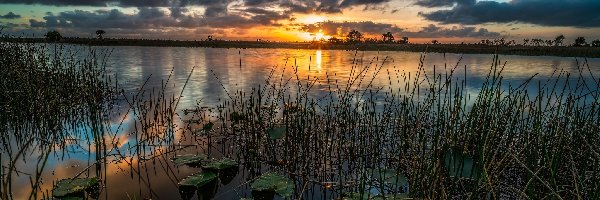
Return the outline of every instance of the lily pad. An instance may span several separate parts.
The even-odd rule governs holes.
[[[209,158],[206,155],[202,154],[193,155],[195,154],[189,154],[187,155],[182,155],[176,156],[173,160],[174,163],[179,166],[182,165],[199,166]]]
[[[72,196],[83,196],[86,190],[95,186],[99,184],[99,179],[95,177],[93,178],[83,178],[69,179],[65,179],[58,181],[54,187],[53,192],[53,196],[57,198]]]
[[[235,160],[228,158],[222,158],[224,159],[216,160],[212,160],[210,161],[206,164],[201,167],[204,169],[213,170],[217,170],[217,171],[226,169],[233,168],[238,166],[238,164]]]
[[[204,186],[208,184],[217,179],[217,174],[213,172],[209,171],[202,171],[204,172],[197,173],[187,177],[177,184],[181,187],[192,187],[199,188]]]
[[[464,154],[460,152],[452,150],[447,150],[444,155],[444,165],[448,173],[452,177],[460,177],[465,178],[478,179],[481,175],[481,171],[480,167],[476,166],[472,157]]]
[[[275,173],[266,173],[257,179],[251,186],[253,190],[258,191],[273,191],[283,197],[286,198],[290,197],[293,193],[294,186],[294,182],[290,179],[282,175]]]
[[[203,131],[207,131],[207,132],[212,130],[212,129],[214,125],[214,123],[212,122],[208,122],[208,123],[204,125],[202,129]]]
[[[286,127],[284,126],[280,127],[274,127],[267,130],[267,135],[268,133],[269,138],[274,140],[276,139],[280,139],[284,137],[285,137],[286,133]]]

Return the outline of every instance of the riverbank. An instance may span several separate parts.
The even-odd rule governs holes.
[[[476,44],[392,44],[367,43],[345,44],[311,43],[309,42],[273,42],[251,41],[191,41],[169,40],[126,39],[105,39],[101,40],[81,38],[64,38],[58,43],[98,46],[144,46],[167,47],[192,47],[215,48],[273,48],[296,49],[349,50],[372,51],[398,51],[421,52],[453,53],[460,54],[491,54],[537,56],[583,57],[590,58],[600,58],[600,47],[588,47],[524,46],[520,45],[508,46],[500,46]],[[48,41],[43,38],[5,38],[0,41],[7,42],[45,43]]]

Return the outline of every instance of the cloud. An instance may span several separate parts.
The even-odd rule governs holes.
[[[249,28],[259,26],[276,26],[278,20],[286,19],[290,16],[279,12],[255,8],[249,9],[236,10],[223,14],[206,16],[191,14],[185,14],[185,10],[178,8],[167,9],[152,7],[140,7],[136,13],[132,14],[124,13],[118,9],[89,11],[80,10],[61,12],[55,15],[50,13],[43,17],[43,21],[34,20],[30,20],[30,27],[62,28],[83,29],[105,28],[122,29],[149,29],[172,28],[199,28],[203,27],[214,28]]]
[[[430,8],[439,7],[451,7],[457,4],[473,4],[477,1],[473,0],[417,0],[415,3],[415,5],[417,5]]]
[[[402,35],[407,37],[428,38],[460,38],[464,37],[477,38],[497,38],[501,36],[501,34],[497,32],[492,32],[487,29],[483,28],[479,28],[468,26],[454,26],[450,28],[445,28],[439,27],[431,24],[423,28],[419,31],[415,32],[403,32]]]
[[[80,6],[106,6],[109,1],[105,0],[0,0],[0,3],[22,4],[37,4],[48,5],[63,6],[67,5]]]
[[[426,19],[447,24],[460,24],[471,25],[489,23],[509,23],[514,22],[527,23],[546,26],[562,26],[583,28],[600,27],[600,1],[596,0],[514,0],[507,2],[485,1],[480,1],[474,2],[474,0],[465,1],[459,0],[445,0],[441,3],[435,4],[433,0],[420,0],[416,4],[425,6],[434,7],[441,5],[449,5],[449,1],[456,5],[449,9],[435,11],[428,13],[419,13]]]
[[[8,12],[8,13],[4,15],[0,15],[0,19],[17,19],[21,18],[21,15],[16,14],[12,12]]]
[[[345,36],[349,31],[353,30],[357,30],[363,33],[372,34],[379,34],[387,32],[402,32],[403,29],[392,24],[381,23],[377,23],[370,21],[354,22],[350,22],[346,21],[344,22],[327,21],[318,23],[314,24],[306,24],[299,29],[306,32],[318,32],[320,29],[325,35]]]
[[[65,6],[87,6],[104,7],[108,6],[131,7],[167,7],[178,6],[182,7],[187,6],[208,6],[224,4],[228,4],[230,2],[226,0],[158,0],[0,0],[0,3],[23,4],[38,4],[42,5]]]
[[[313,33],[321,30],[324,34],[339,37],[344,37],[351,30],[356,30],[362,33],[373,36],[379,36],[384,33],[389,32],[403,36],[414,38],[460,38],[464,37],[475,38],[497,38],[502,35],[499,33],[490,31],[484,28],[479,28],[468,26],[454,26],[450,28],[439,27],[433,24],[423,27],[418,31],[407,31],[404,29],[392,24],[381,23],[377,23],[369,21],[359,22],[340,22],[327,21],[314,24],[308,24],[301,27],[300,30]]]
[[[326,0],[283,0],[277,1],[261,0],[249,0],[255,3],[260,1],[264,5],[265,1],[273,2],[280,7],[284,8],[292,12],[301,13],[341,13],[343,9],[359,6],[365,6],[365,9],[384,4],[392,0]]]

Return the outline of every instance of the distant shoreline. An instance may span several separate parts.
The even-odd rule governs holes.
[[[534,56],[582,57],[589,58],[600,58],[600,47],[544,46],[524,46],[520,45],[506,46],[501,46],[477,44],[394,44],[368,43],[344,44],[311,43],[307,42],[271,42],[249,41],[190,41],[168,40],[125,39],[104,39],[102,40],[82,38],[64,38],[57,43],[68,44],[86,45],[97,46],[142,46],[165,47],[191,47],[214,48],[273,48],[296,49],[348,50],[371,51],[397,51],[420,52],[452,53],[461,54],[492,54]],[[5,42],[40,43],[47,43],[47,40],[43,38],[2,38],[0,41]]]

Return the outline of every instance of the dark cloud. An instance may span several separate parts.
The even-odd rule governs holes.
[[[276,1],[278,6],[285,8],[292,12],[303,13],[340,13],[344,9],[353,7],[358,6],[365,6],[365,8],[381,5],[385,3],[390,2],[390,0],[333,0],[318,0],[320,1],[312,0],[279,0],[281,1]],[[263,1],[263,2],[268,0],[262,0]],[[256,0],[257,1],[262,1],[260,0]]]
[[[417,0],[415,3],[415,5],[432,8],[435,7],[449,7],[453,6],[457,4],[473,4],[477,1],[473,0]]]
[[[385,3],[389,2],[391,0],[342,0],[339,4],[340,7],[345,8],[355,6],[373,5]]]
[[[70,5],[73,6],[90,6],[103,7],[107,6],[112,5],[123,7],[167,7],[178,6],[182,7],[187,6],[211,6],[216,5],[227,4],[230,2],[227,0],[0,0],[0,3],[25,4],[39,4],[43,5],[66,6]]]
[[[0,19],[16,19],[21,18],[21,15],[16,14],[12,12],[8,12],[8,13],[4,15],[0,15]]]
[[[109,1],[105,0],[0,0],[0,3],[24,4],[35,4],[50,5],[63,6],[67,5],[80,6],[106,6]]]
[[[469,27],[471,26],[460,27],[454,26],[451,28],[445,28],[439,27],[431,24],[423,28],[419,31],[415,32],[406,32],[400,33],[404,36],[410,37],[425,38],[460,38],[464,37],[477,38],[497,38],[501,36],[501,34],[497,32],[492,32],[487,29],[483,28]]]
[[[273,11],[255,8],[240,10],[233,12],[229,12],[223,15],[209,16],[204,16],[189,14],[185,14],[180,8],[170,9],[168,13],[166,9],[152,7],[140,7],[136,13],[132,14],[124,13],[117,9],[109,10],[86,11],[80,10],[61,12],[55,15],[51,13],[43,17],[43,21],[30,20],[31,27],[66,28],[82,29],[91,28],[108,28],[131,29],[181,28],[197,28],[201,27],[220,28],[248,28],[262,25],[267,26],[277,25],[276,21],[289,18],[289,16],[285,14]]]
[[[458,0],[443,1],[457,3],[452,9],[435,11],[428,13],[421,13],[419,14],[429,20],[448,24],[453,23],[470,25],[488,23],[508,23],[513,22],[528,23],[546,26],[566,26],[583,28],[600,27],[600,1],[596,0],[513,0],[509,2],[481,1],[476,2],[472,1],[466,2],[462,2]],[[434,4],[426,4],[434,1],[432,0],[422,0],[416,3],[418,4],[434,6]]]
[[[320,30],[327,35],[333,35],[339,37],[343,37],[351,30],[355,30],[370,35],[377,35],[388,32],[391,32],[402,36],[418,38],[458,38],[462,37],[481,38],[496,38],[501,36],[501,34],[496,32],[492,32],[484,28],[477,29],[476,27],[465,26],[448,28],[439,27],[432,24],[421,28],[421,30],[416,32],[408,31],[393,24],[377,23],[368,21],[362,22],[338,22],[326,21],[326,22],[304,25],[299,29],[306,32],[317,32]]]
[[[404,30],[392,24],[380,23],[376,23],[371,21],[355,22],[342,22],[326,21],[314,24],[308,24],[301,27],[300,30],[307,32],[318,32],[320,29],[324,34],[329,35],[343,36],[347,34],[351,30],[357,30],[363,33],[372,34],[378,34],[388,32],[392,32],[396,33]]]

